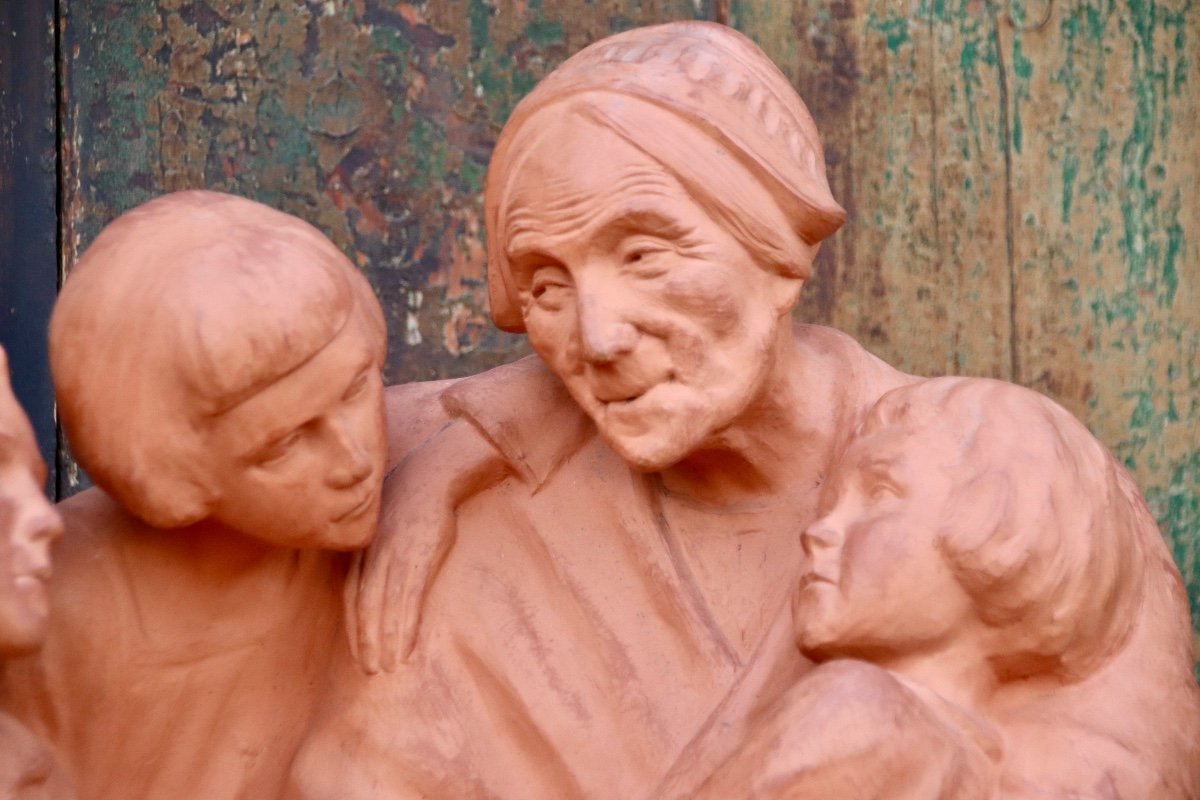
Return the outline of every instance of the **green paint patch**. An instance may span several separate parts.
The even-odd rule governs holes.
[[[1147,487],[1146,500],[1164,534],[1185,583],[1191,603],[1192,630],[1200,630],[1200,539],[1196,536],[1200,528],[1200,452],[1193,452],[1169,467],[1169,478],[1165,486]]]
[[[1130,418],[1129,427],[1135,430],[1141,428],[1146,428],[1152,426],[1155,420],[1156,415],[1150,395],[1149,391],[1142,391],[1138,393],[1138,399]]]
[[[904,17],[890,16],[881,20],[870,14],[867,21],[867,28],[882,34],[889,52],[897,54],[901,47],[910,42],[909,29],[909,20]]]
[[[1178,220],[1178,205],[1166,229],[1167,237],[1167,244],[1162,273],[1164,288],[1161,298],[1160,306],[1170,306],[1174,302],[1179,283],[1177,263],[1182,252],[1184,243],[1183,229]],[[1178,201],[1178,189],[1174,200]]]
[[[1014,37],[1012,49],[1012,67],[1015,78],[1014,84],[1013,117],[1013,148],[1016,153],[1021,153],[1023,144],[1022,101],[1027,101],[1030,96],[1029,84],[1033,73],[1033,62],[1023,54],[1020,37]]]
[[[424,117],[413,115],[406,140],[415,168],[411,176],[412,188],[424,188],[433,177],[444,175],[446,171],[445,166],[446,153],[445,136],[435,125]]]
[[[469,0],[467,9],[468,25],[472,51],[477,54],[483,52],[490,44],[489,32],[489,22],[491,15],[491,9],[484,0]]]
[[[483,189],[484,179],[486,172],[486,168],[482,165],[470,160],[466,160],[459,169],[458,174],[463,181],[469,191],[476,193],[481,193]]]
[[[1061,219],[1065,223],[1070,221],[1071,210],[1075,183],[1079,167],[1079,159],[1074,150],[1069,150],[1063,160],[1062,175],[1062,188]]]
[[[525,33],[532,42],[539,47],[546,47],[550,45],[561,43],[564,39],[564,31],[561,23],[556,21],[548,21],[539,19],[531,22],[526,26]]]

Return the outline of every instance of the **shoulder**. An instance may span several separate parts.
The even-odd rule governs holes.
[[[466,378],[389,387],[385,394],[388,416],[389,466],[396,464],[415,448],[429,441],[453,420],[460,419],[474,426],[495,449],[526,479],[538,485],[569,455],[577,449],[592,431],[590,420],[570,397],[562,383],[535,355]]]
[[[91,634],[94,624],[116,614],[111,604],[122,602],[126,596],[126,583],[135,577],[127,572],[126,548],[144,537],[158,532],[130,514],[99,487],[92,487],[61,502],[56,507],[63,519],[63,536],[55,543],[52,553],[53,576],[49,582],[52,610],[50,629],[52,636],[68,628],[71,636]]]
[[[824,326],[805,324],[796,324],[793,330],[797,345],[818,357],[822,357],[841,367],[852,371],[853,375],[861,380],[890,388],[920,379],[895,368],[870,352],[851,336],[839,330]]]
[[[409,452],[429,439],[448,423],[450,418],[441,401],[441,395],[449,388],[458,383],[459,379],[419,382],[389,386],[384,389],[388,456],[387,461],[388,470],[400,462]]]
[[[850,414],[844,421],[844,434],[852,433],[879,399],[890,390],[925,380],[896,369],[868,351],[850,336],[836,329],[817,325],[799,324],[794,327],[794,341],[803,358],[804,369],[812,371],[813,375],[806,375],[806,382],[813,386],[825,385],[831,397],[837,398],[837,405]]]

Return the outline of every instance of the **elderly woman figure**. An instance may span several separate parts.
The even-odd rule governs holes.
[[[770,634],[804,566],[795,535],[816,518],[821,480],[880,395],[918,379],[896,372],[836,330],[792,324],[791,313],[820,244],[845,217],[829,192],[815,124],[785,78],[750,41],[721,25],[679,23],[627,32],[594,44],[567,61],[520,103],[500,136],[488,175],[486,213],[492,315],[500,328],[527,332],[537,356],[439,389],[443,415],[469,421],[507,470],[487,470],[485,455],[438,435],[419,448],[389,478],[386,490],[404,508],[418,508],[432,474],[451,484],[455,469],[491,478],[463,482],[452,506],[415,515],[421,521],[449,515],[453,533],[430,545],[414,527],[383,528],[365,561],[364,575],[411,577],[423,560],[436,562],[421,611],[415,649],[394,671],[365,675],[344,658],[320,720],[294,763],[292,793],[304,798],[645,798],[746,673],[764,670],[763,695],[789,687],[811,664],[786,638]],[[359,603],[362,652],[407,648],[392,626],[375,627]],[[412,615],[412,602],[383,614]]]
[[[538,357],[454,383],[440,393],[445,414],[470,420],[511,466],[509,477],[463,498],[455,510],[456,540],[428,588],[415,651],[396,671],[367,677],[347,664],[293,772],[296,795],[307,797],[638,797],[650,791],[759,650],[768,626],[788,600],[802,561],[794,532],[814,518],[821,474],[881,393],[910,381],[834,330],[792,325],[790,314],[821,242],[845,216],[830,196],[813,120],[782,74],[744,37],[720,25],[678,24],[632,31],[599,43],[570,59],[519,105],[500,138],[488,176],[486,206],[492,315],[502,328],[527,331]],[[423,485],[421,464],[461,465],[458,452],[434,439],[389,479],[389,485]],[[807,665],[793,647],[770,653],[789,676]]]

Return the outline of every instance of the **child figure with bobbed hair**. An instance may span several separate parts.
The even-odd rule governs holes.
[[[1075,798],[1066,787],[1093,786],[1096,798],[1190,798],[1196,764],[1159,764],[1153,755],[1164,740],[1183,741],[1195,756],[1197,746],[1196,689],[1187,658],[1186,599],[1156,527],[1129,476],[1077,420],[1044,396],[1010,384],[986,379],[938,378],[895,389],[880,399],[824,484],[820,516],[799,537],[808,559],[790,612],[778,620],[772,636],[794,635],[801,650],[818,666],[798,677],[779,675],[770,664],[758,663],[677,764],[657,797],[736,798]],[[1177,684],[1141,686],[1136,695],[1110,690],[1148,652],[1177,652]],[[1133,711],[1140,707],[1168,707],[1166,697],[1189,698],[1151,730]],[[1130,719],[1128,734],[1115,740],[1095,720]]]
[[[56,303],[50,330],[50,354],[60,419],[77,458],[97,485],[59,504],[66,531],[56,549],[47,642],[35,656],[9,661],[0,675],[0,705],[50,743],[82,797],[275,797],[320,692],[326,663],[341,638],[342,584],[353,552],[374,537],[390,452],[403,452],[407,434],[428,436],[416,414],[388,427],[381,374],[387,341],[382,311],[367,280],[321,232],[295,217],[244,198],[208,191],[169,194],[139,206],[107,225],[72,270]]]

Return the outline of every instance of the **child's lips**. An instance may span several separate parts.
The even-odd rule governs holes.
[[[799,583],[802,590],[815,584],[821,584],[836,585],[837,580],[836,576],[826,574],[818,570],[811,570],[800,576]]]
[[[335,517],[333,522],[341,522],[355,518],[371,506],[376,493],[369,492],[363,499],[357,502],[345,512]]]

